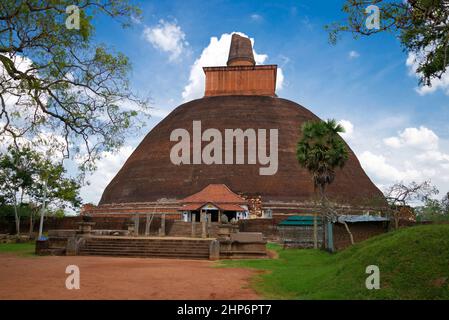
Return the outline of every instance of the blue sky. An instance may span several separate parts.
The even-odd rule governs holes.
[[[324,25],[344,18],[340,10],[343,1],[212,1],[142,1],[143,18],[129,29],[122,29],[118,23],[105,18],[96,21],[96,40],[126,54],[134,66],[131,76],[132,87],[140,93],[151,96],[154,115],[140,135],[129,140],[127,145],[116,155],[108,155],[91,179],[92,184],[84,188],[82,194],[85,201],[97,202],[104,188],[145,134],[169,112],[184,101],[183,93],[190,80],[198,76],[191,68],[196,63],[207,63],[211,57],[206,55],[198,61],[204,50],[210,46],[212,37],[217,37],[218,47],[223,46],[225,33],[241,32],[254,39],[254,50],[259,54],[268,56],[263,63],[278,64],[284,77],[281,90],[277,91],[278,96],[292,100],[306,107],[322,118],[335,118],[345,124],[348,130],[345,139],[356,153],[369,176],[381,189],[398,180],[411,181],[432,180],[443,193],[449,191],[449,77],[429,90],[418,89],[418,80],[410,65],[405,64],[410,54],[403,51],[398,41],[389,33],[356,40],[349,34],[343,36],[335,46],[329,44]]]

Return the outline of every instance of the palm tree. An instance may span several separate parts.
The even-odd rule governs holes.
[[[334,120],[332,119],[325,121],[309,121],[304,123],[301,129],[302,136],[297,145],[297,159],[300,165],[308,170],[312,176],[315,188],[319,192],[322,211],[322,218],[336,215],[330,208],[327,203],[327,199],[325,193],[326,187],[334,181],[335,177],[335,169],[342,168],[348,159],[349,154],[345,143],[339,134],[345,132],[344,128]]]
[[[302,127],[302,136],[297,145],[297,158],[299,163],[311,173],[315,187],[320,191],[320,200],[325,202],[325,188],[335,180],[335,168],[342,168],[348,159],[348,151],[345,143],[338,133],[345,133],[344,128],[333,119],[325,121],[309,121],[304,123]]]

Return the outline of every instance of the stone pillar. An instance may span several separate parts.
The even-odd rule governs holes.
[[[150,232],[150,215],[148,214],[146,214],[146,221],[145,232],[145,236],[149,236]]]
[[[207,214],[207,236],[210,237],[211,233],[212,226],[211,217],[212,219],[212,214]]]
[[[77,234],[85,236],[90,236],[92,232],[92,229],[95,224],[95,222],[78,222],[77,224],[78,226],[78,230],[76,231],[76,235]]]
[[[200,222],[202,222],[206,220],[206,212],[202,210],[200,212]]]
[[[136,214],[134,218],[135,219],[134,222],[134,235],[137,236],[139,235],[139,214]]]
[[[207,236],[207,232],[206,228],[207,224],[207,221],[203,220],[201,223],[202,233],[201,231],[201,236],[202,238],[206,238]]]
[[[76,244],[77,240],[75,236],[73,236],[67,239],[66,251],[66,255],[69,256],[73,256],[77,255],[77,246]]]
[[[220,242],[217,240],[212,240],[209,247],[209,260],[219,260],[220,256]]]
[[[165,213],[161,215],[161,226],[159,230],[159,236],[165,236],[165,221],[166,217]]]
[[[191,227],[192,225],[191,233],[191,237],[194,238],[195,236],[195,228],[196,218],[196,214],[191,214]]]

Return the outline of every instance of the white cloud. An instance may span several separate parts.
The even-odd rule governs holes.
[[[409,127],[398,131],[398,135],[383,138],[381,134],[383,130],[379,130],[375,124],[371,127],[360,127],[353,135],[351,142],[351,147],[355,152],[363,168],[377,186],[383,190],[387,187],[398,181],[411,182],[411,181],[422,182],[429,179],[440,191],[440,195],[449,191],[449,141],[441,138],[433,131],[423,126],[415,127]]]
[[[348,120],[344,120],[344,119],[337,122],[345,129],[345,132],[340,134],[344,139],[349,139],[352,137],[354,130],[354,125]]]
[[[353,51],[350,51],[348,55],[350,59],[356,59],[356,58],[360,57],[360,55],[357,51],[351,50]]]
[[[203,50],[200,56],[191,67],[188,85],[187,84],[184,88],[182,95],[184,101],[189,101],[194,99],[201,98],[204,94],[205,78],[204,73],[202,68],[208,66],[225,66],[227,62],[231,41],[232,33],[226,33],[221,35],[219,39],[216,37],[211,37],[209,45],[205,48]],[[278,68],[276,87],[279,90],[283,88],[284,76],[281,68]],[[259,54],[254,51],[254,57],[257,64],[263,64],[269,57],[265,54]],[[234,32],[246,37],[248,37],[245,34],[238,32]],[[254,40],[252,37],[251,40],[254,46]]]
[[[406,146],[414,147],[419,149],[428,150],[433,150],[438,148],[438,142],[439,138],[433,131],[425,127],[421,126],[418,128],[407,128],[401,132],[399,134],[397,137],[390,137],[383,140],[385,144],[390,147],[396,148],[400,148]]]
[[[282,69],[283,68],[278,68],[277,72],[276,83],[276,90],[281,90],[283,89],[284,79],[284,75]]]
[[[371,175],[377,180],[382,181],[387,181],[391,182],[400,181],[407,181],[420,180],[422,177],[421,173],[417,170],[409,168],[401,170],[390,164],[385,156],[381,155],[376,155],[369,151],[365,151],[359,156],[359,160],[363,168]]]
[[[260,15],[256,13],[254,13],[250,15],[251,20],[255,22],[258,22],[263,21],[263,17]]]
[[[446,95],[449,95],[449,71],[446,71],[441,77],[440,79],[433,79],[430,86],[422,86],[415,88],[416,92],[421,96],[432,93],[438,90],[442,90]],[[419,65],[423,58],[418,56],[414,53],[409,53],[406,61],[406,65],[409,69],[409,74],[419,78],[422,76],[416,71]]]
[[[168,22],[161,19],[156,26],[150,27],[145,27],[143,33],[146,40],[151,43],[153,47],[169,54],[169,60],[173,61],[177,60],[186,49],[188,47],[188,43],[185,39],[185,34],[182,30],[180,26],[177,25],[176,21],[172,22]]]
[[[91,183],[82,187],[80,193],[82,198],[85,203],[92,203],[96,204],[99,201],[104,190],[109,183],[117,173],[134,150],[131,146],[123,146],[117,153],[103,152],[101,161],[98,161],[97,169],[87,180]]]

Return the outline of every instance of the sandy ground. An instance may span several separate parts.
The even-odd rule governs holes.
[[[97,257],[22,257],[6,254],[0,254],[0,299],[183,299],[255,299],[259,298],[248,285],[249,278],[253,275],[252,271],[244,269],[216,268],[213,262],[207,261],[164,259]],[[65,281],[68,276],[65,272],[67,265],[77,265],[80,270],[80,290],[66,290]]]

